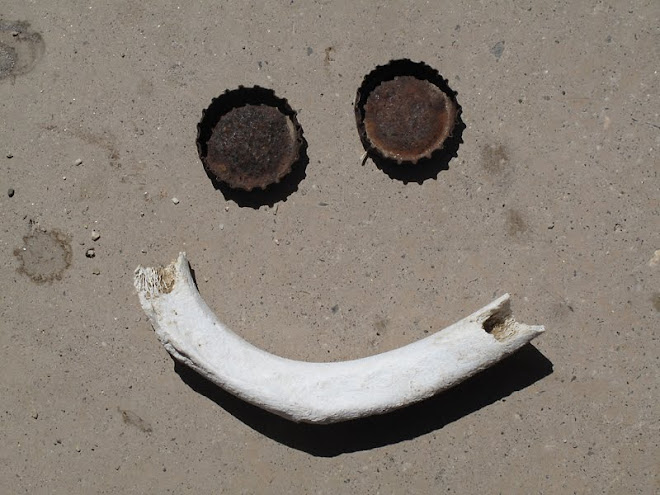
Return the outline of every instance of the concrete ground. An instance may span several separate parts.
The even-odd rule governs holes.
[[[97,1],[20,2],[0,0],[0,263],[0,404],[0,476],[3,493],[522,493],[659,493],[659,473],[660,173],[660,3],[656,1],[384,2],[350,1],[169,2]],[[131,282],[135,266],[166,264],[186,250],[204,298],[232,329],[257,346],[290,358],[321,361],[353,358],[397,348],[461,318],[508,291],[519,321],[545,324],[548,331],[520,354],[448,393],[395,414],[327,428],[296,426],[240,402],[172,362],[143,315]],[[363,77],[376,66],[401,57],[428,63],[446,77],[463,109],[463,142],[446,169],[420,183],[391,177],[368,160],[364,164],[351,104]],[[239,85],[270,87],[296,109],[307,140],[309,162],[293,193],[258,207],[216,189],[206,175],[195,151],[196,125],[212,98]]]

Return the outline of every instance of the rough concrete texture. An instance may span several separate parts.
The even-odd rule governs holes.
[[[15,2],[0,0],[0,106],[3,126],[0,155],[0,322],[0,443],[0,476],[4,493],[658,493],[658,385],[660,301],[659,99],[660,3],[651,1],[515,2],[179,2]],[[228,325],[257,346],[295,359],[330,360],[353,358],[398,347],[457,320],[508,290],[519,321],[546,324],[548,332],[511,360],[448,393],[394,415],[326,428],[295,426],[244,404],[173,364],[143,317],[131,281],[135,266],[168,263],[182,250],[188,251],[202,295]],[[440,71],[457,94],[465,126],[458,154],[434,179],[405,183],[360,160],[363,150],[355,125],[352,102],[365,73],[397,57],[423,61]],[[196,124],[212,98],[238,85],[270,87],[296,109],[308,143],[309,163],[295,192],[271,205],[253,208],[213,187],[196,154]]]

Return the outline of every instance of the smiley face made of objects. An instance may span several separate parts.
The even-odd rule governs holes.
[[[462,320],[419,341],[384,353],[349,361],[317,363],[285,359],[255,347],[228,329],[201,299],[184,252],[167,267],[137,267],[134,282],[142,306],[164,347],[176,359],[239,398],[292,421],[311,423],[332,423],[388,412],[428,398],[461,382],[519,349],[544,331],[544,327],[521,324],[512,317],[509,294],[505,294]],[[460,116],[460,108],[452,91],[438,72],[424,64],[401,60],[377,68],[366,76],[356,95],[355,110],[357,129],[368,156],[388,173],[399,168],[433,167],[440,155],[454,152],[448,144]],[[252,194],[275,188],[303,162],[306,143],[295,113],[285,100],[277,98],[271,90],[255,87],[229,91],[214,100],[204,113],[198,128],[198,152],[207,174],[219,186]]]

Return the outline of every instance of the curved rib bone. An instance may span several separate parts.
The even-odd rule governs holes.
[[[511,317],[509,295],[504,295],[462,320],[426,338],[391,351],[356,360],[326,363],[303,362],[282,358],[255,347],[225,327],[216,317],[200,296],[193,280],[185,253],[181,253],[176,261],[164,268],[137,267],[134,280],[141,304],[163,345],[172,356],[222,388],[248,402],[296,422],[330,423],[387,412],[422,400],[453,386],[511,354],[544,331],[544,326],[522,325]]]

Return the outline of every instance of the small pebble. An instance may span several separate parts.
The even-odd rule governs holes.
[[[224,224],[220,224],[219,226],[220,230],[224,230]]]
[[[74,161],[74,165],[77,166],[81,165],[83,163],[82,159],[79,158]]]
[[[274,243],[279,246],[280,245],[280,241],[278,239],[274,239]]]
[[[78,453],[81,452],[81,448],[78,446],[76,446],[76,450]]]
[[[228,212],[229,210],[229,206],[225,206],[225,211]]]
[[[14,196],[15,192],[16,191],[12,188],[9,188],[7,193],[10,198]]]
[[[94,258],[95,256],[95,252],[94,248],[91,248],[87,250],[85,254],[87,258]]]
[[[173,196],[172,201],[175,205],[179,204],[179,199],[175,197],[174,198]]]
[[[96,241],[100,239],[100,234],[98,231],[94,230],[92,230],[91,237],[93,241]]]
[[[15,37],[19,36],[20,32],[18,31],[12,31],[12,33],[11,33],[13,37]]]
[[[654,254],[648,264],[649,266],[653,267],[659,265],[660,265],[660,250],[656,250],[654,253]]]
[[[95,269],[91,272],[95,275],[100,275],[100,271],[99,269]]]
[[[34,419],[38,419],[39,415],[38,412],[34,412],[32,415],[33,420]]]

